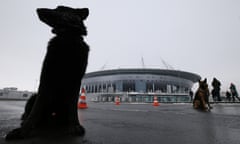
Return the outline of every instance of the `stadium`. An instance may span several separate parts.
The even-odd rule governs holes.
[[[82,81],[82,87],[86,89],[87,100],[95,101],[100,102],[114,102],[116,97],[120,98],[121,102],[142,103],[148,103],[153,102],[154,96],[157,96],[159,102],[189,102],[190,98],[189,93],[194,83],[195,83],[202,78],[198,75],[193,73],[183,71],[175,70],[161,69],[139,68],[132,69],[119,69],[105,70],[86,73]]]

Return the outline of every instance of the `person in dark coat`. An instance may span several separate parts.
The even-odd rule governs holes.
[[[231,93],[228,91],[226,91],[226,98],[229,103],[231,100]]]
[[[222,101],[220,96],[220,92],[221,88],[220,89],[221,84],[219,80],[217,80],[214,76],[212,83],[213,90],[211,92],[212,96],[214,100],[215,102],[215,100],[220,101]]]
[[[193,94],[194,94],[192,90],[190,90],[189,95],[191,99],[191,103],[193,100]]]
[[[234,103],[235,101],[235,96],[240,102],[240,99],[238,95],[238,93],[236,87],[232,82],[230,85],[230,89],[233,101]]]

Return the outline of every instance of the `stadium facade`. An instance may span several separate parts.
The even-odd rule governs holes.
[[[121,102],[135,102],[139,103],[152,102],[154,96],[157,96],[160,102],[183,102],[190,101],[189,93],[194,83],[195,83],[202,78],[198,75],[193,73],[182,71],[177,70],[157,69],[140,68],[138,69],[121,69],[105,70],[87,73],[85,75],[82,81],[82,87],[84,87],[86,91],[88,100],[97,101],[107,102],[111,102],[115,101],[116,96],[120,97]]]

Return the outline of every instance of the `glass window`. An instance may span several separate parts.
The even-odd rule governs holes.
[[[135,91],[135,81],[125,81],[127,80],[123,81],[123,91],[126,92],[131,92]]]

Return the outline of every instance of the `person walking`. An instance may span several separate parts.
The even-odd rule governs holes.
[[[233,101],[234,103],[235,101],[235,96],[240,102],[240,99],[238,95],[238,93],[236,87],[232,82],[230,85],[230,89]]]
[[[228,91],[226,91],[226,98],[229,103],[231,100],[231,93]]]

